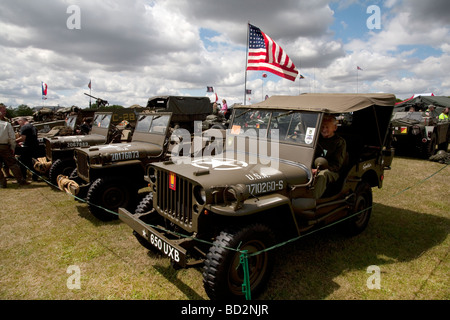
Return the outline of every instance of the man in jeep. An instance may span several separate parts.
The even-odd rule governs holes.
[[[318,142],[318,146],[315,153],[315,159],[322,157],[326,159],[328,163],[327,168],[313,168],[312,172],[315,177],[314,195],[316,199],[319,199],[325,191],[328,184],[338,180],[340,171],[342,169],[346,155],[346,141],[341,137],[335,133],[337,129],[337,123],[335,117],[331,115],[325,115],[320,128],[320,136]]]

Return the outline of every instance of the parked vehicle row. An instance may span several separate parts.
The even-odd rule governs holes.
[[[391,118],[396,96],[389,94],[304,94],[297,96],[274,96],[262,102],[247,106],[235,105],[230,119],[214,128],[208,115],[212,112],[210,99],[166,96],[149,99],[147,110],[138,113],[131,138],[115,140],[110,121],[112,114],[96,113],[92,134],[82,137],[63,137],[47,140],[47,156],[52,162],[51,178],[57,181],[61,189],[87,201],[91,213],[100,220],[107,221],[119,218],[131,228],[138,241],[151,251],[156,251],[168,257],[175,268],[202,266],[205,291],[211,299],[243,299],[244,270],[241,264],[241,255],[245,252],[248,256],[248,279],[253,298],[264,290],[274,264],[272,246],[338,222],[351,236],[361,232],[368,226],[372,205],[372,187],[382,188],[385,169],[389,169],[393,158]],[[327,187],[325,194],[317,199],[314,192],[316,179],[315,170],[327,170],[327,159],[315,157],[323,120],[328,114],[339,120],[337,134],[344,138],[347,145],[344,164],[339,173],[339,179]]]

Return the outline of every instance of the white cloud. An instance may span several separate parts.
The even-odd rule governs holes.
[[[417,91],[427,92],[429,87],[441,94],[449,94],[449,76],[443,71],[450,70],[450,31],[446,1],[392,0],[384,2],[382,8],[382,30],[368,31],[362,36],[345,43],[333,38],[330,27],[335,23],[350,29],[351,22],[342,20],[335,22],[329,1],[259,0],[229,0],[225,1],[199,0],[167,0],[49,1],[3,0],[0,5],[0,101],[12,105],[24,103],[32,106],[40,104],[40,84],[43,80],[49,84],[49,104],[88,106],[88,99],[82,92],[88,92],[87,83],[92,79],[93,94],[101,97],[113,104],[128,106],[135,104],[145,105],[151,95],[170,94],[206,95],[206,85],[213,85],[219,94],[230,103],[241,102],[244,96],[246,25],[248,21],[259,27],[284,48],[306,79],[294,82],[276,77],[267,79],[262,93],[262,81],[258,72],[248,72],[248,86],[253,89],[252,101],[259,101],[264,94],[296,94],[300,92],[356,92],[356,65],[365,69],[359,73],[358,91],[391,92],[401,96],[408,96]],[[70,30],[66,28],[67,7],[74,4],[81,8],[81,30]],[[340,4],[338,10],[345,10],[359,4],[352,0]],[[214,35],[202,43],[201,30],[213,30]]]

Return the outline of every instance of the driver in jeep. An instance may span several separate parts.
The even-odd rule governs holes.
[[[325,158],[328,162],[327,168],[313,168],[312,171],[315,177],[314,194],[316,199],[319,199],[325,191],[328,184],[337,181],[339,177],[339,174],[344,164],[346,153],[346,141],[336,133],[337,127],[337,123],[334,116],[328,114],[325,115],[321,125],[320,135],[315,153],[314,159],[321,157]]]

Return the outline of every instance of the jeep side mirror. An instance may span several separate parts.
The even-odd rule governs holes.
[[[323,170],[328,168],[328,163],[327,159],[326,159],[322,157],[319,157],[315,159],[314,163],[316,168],[319,169]]]

